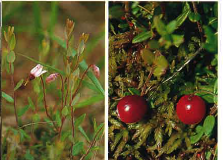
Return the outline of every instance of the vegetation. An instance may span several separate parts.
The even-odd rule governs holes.
[[[217,2],[125,2],[123,3],[111,2],[109,7],[109,97],[109,157],[112,159],[135,159],[142,160],[146,159],[155,160],[161,159],[172,160],[196,160],[200,159],[217,160],[217,103],[218,87],[217,66],[218,58],[217,54],[218,48],[217,44],[218,40],[218,6]],[[193,94],[200,96],[206,102],[206,116],[200,123],[192,125],[186,125],[179,120],[176,113],[176,105],[182,95]],[[147,100],[149,109],[147,115],[139,123],[126,124],[120,121],[116,111],[119,100],[127,95],[141,95]]]
[[[104,98],[104,91],[100,81],[103,80],[103,61],[98,67],[90,61],[86,62],[89,55],[104,39],[104,32],[99,36],[90,38],[89,34],[82,33],[76,41],[74,37],[75,33],[75,21],[68,19],[62,23],[62,32],[65,31],[65,37],[56,36],[54,30],[57,25],[57,19],[60,12],[60,6],[58,2],[43,3],[35,2],[14,2],[15,9],[12,8],[13,3],[7,2],[3,2],[4,9],[11,8],[12,10],[3,14],[3,18],[4,38],[2,60],[3,80],[2,79],[3,115],[2,158],[6,160],[32,160],[36,159],[47,160],[76,159],[86,160],[94,157],[100,159],[104,150],[103,146],[104,124],[103,116],[104,106],[102,102]],[[28,26],[26,31],[21,31],[21,25],[27,24],[24,20],[20,25],[10,26],[10,22],[15,23],[14,17],[18,9],[24,15],[33,13],[34,27],[34,35],[30,34]],[[41,8],[51,8],[50,13],[44,12],[46,16],[50,16],[49,28],[45,31],[41,19]],[[97,102],[96,108],[100,110],[100,118],[87,106],[93,106]],[[36,47],[33,42],[28,40],[30,35],[33,36],[33,41],[37,41],[40,46]],[[26,48],[23,48],[24,41],[30,45]],[[34,8],[27,11],[25,8],[30,5]],[[28,60],[32,63],[26,66],[20,64],[27,63]],[[60,15],[66,16],[63,11]],[[32,47],[40,49],[32,50]],[[25,49],[26,53],[20,52]],[[102,51],[102,62],[104,58]],[[98,157],[96,153],[101,156]]]

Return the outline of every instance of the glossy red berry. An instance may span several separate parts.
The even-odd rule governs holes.
[[[136,95],[131,95],[123,98],[118,102],[117,109],[118,114],[121,121],[127,123],[134,123],[140,121],[145,115],[148,109],[147,103],[145,99],[143,97]]]
[[[206,107],[205,103],[202,98],[198,97],[200,96],[192,95],[185,95],[178,101],[176,109],[177,115],[182,122],[186,124],[195,124],[200,122],[204,118],[206,111]]]

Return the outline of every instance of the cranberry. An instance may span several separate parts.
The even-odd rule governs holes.
[[[136,95],[130,95],[125,97],[120,100],[117,106],[117,110],[119,117],[122,122],[129,123],[134,123],[139,121],[143,118],[146,113],[148,109],[147,103],[145,99],[143,97]]]
[[[183,123],[188,124],[194,124],[198,123],[204,118],[206,111],[206,106],[204,101],[199,96],[193,95],[186,95],[181,98],[180,99],[177,104],[176,111],[179,118]]]

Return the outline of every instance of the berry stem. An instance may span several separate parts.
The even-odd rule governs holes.
[[[54,122],[52,118],[49,114],[48,112],[48,108],[46,98],[45,87],[44,83],[43,78],[44,77],[40,76],[43,89],[44,98],[44,102],[45,112],[47,116],[53,123],[55,129],[57,130],[56,124]]]

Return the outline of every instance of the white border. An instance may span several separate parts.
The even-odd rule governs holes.
[[[110,2],[106,1],[105,2],[105,143],[104,147],[105,145],[104,152],[105,150],[104,159],[107,160],[108,160],[108,107],[109,109],[108,100],[108,77],[109,79],[108,74],[108,68],[109,60],[108,62],[109,56],[108,57],[109,53],[109,49],[108,51],[109,47],[109,32],[108,28],[109,23],[108,22],[109,18],[108,3]]]
[[[222,105],[223,107],[223,101],[221,100],[223,91],[223,85],[221,81],[223,80],[223,73],[222,75],[223,69],[223,63],[222,65],[223,59],[223,52],[222,45],[223,47],[222,40],[222,33],[221,28],[222,30],[223,24],[222,26],[223,18],[222,13],[220,12],[223,7],[223,2],[220,0],[219,1],[215,0],[203,0],[198,2],[218,2],[218,52],[218,89],[219,93],[218,104],[218,160],[223,160],[223,153],[221,152],[223,149],[223,110]],[[108,46],[109,48],[108,41],[108,25],[109,17],[108,6],[109,0],[98,0],[93,2],[105,2],[105,145],[104,154],[105,160],[108,160]],[[65,0],[35,0],[38,1],[67,1]],[[152,1],[157,1],[170,2],[170,0],[154,0]],[[1,27],[2,25],[2,7],[1,9]],[[92,1],[90,0],[77,0],[80,1]],[[133,1],[131,0],[118,0],[121,1]],[[186,1],[197,1],[195,0],[183,0]],[[139,0],[142,1],[150,1],[148,0]],[[174,2],[180,2],[177,0],[175,1],[171,1]],[[5,1],[11,1],[9,0],[2,0]],[[32,0],[25,0],[28,1],[34,1]],[[18,1],[20,0],[16,0],[14,1]],[[69,1],[73,1],[75,0],[71,0]]]

